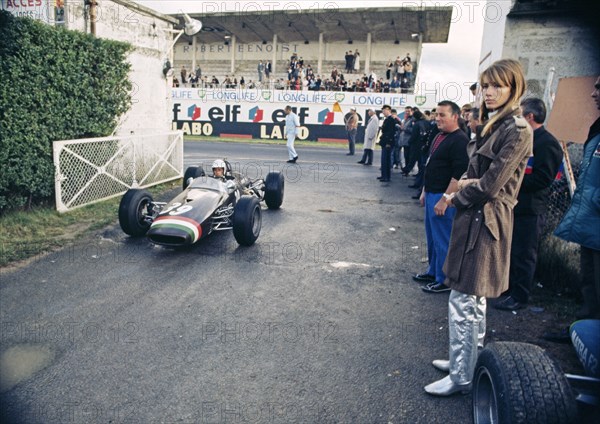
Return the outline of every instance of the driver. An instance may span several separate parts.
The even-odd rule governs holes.
[[[218,159],[213,162],[212,167],[213,173],[213,177],[216,178],[224,180],[225,178],[225,171],[226,165],[224,161],[220,159]]]

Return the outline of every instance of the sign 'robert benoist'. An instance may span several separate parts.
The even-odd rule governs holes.
[[[177,88],[172,90],[173,106],[173,130],[181,130],[188,135],[266,139],[284,139],[285,105],[291,105],[300,120],[299,140],[347,142],[344,124],[344,118],[351,108],[356,106],[359,117],[359,141],[364,136],[364,121],[367,109],[374,108],[381,118],[381,106],[388,104],[402,112],[405,106],[414,106],[427,107],[428,97],[390,93],[376,93],[309,91],[294,91],[251,89],[227,89]],[[428,103],[434,102],[432,97]]]

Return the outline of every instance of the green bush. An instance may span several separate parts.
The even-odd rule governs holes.
[[[55,27],[26,18],[17,18],[0,9],[0,169],[0,213],[29,204],[46,200],[54,195],[54,169],[52,157],[52,142],[56,140],[75,139],[110,135],[116,126],[120,116],[128,110],[131,102],[131,83],[128,79],[130,65],[126,60],[127,54],[132,48],[130,44],[97,38],[91,35]]]

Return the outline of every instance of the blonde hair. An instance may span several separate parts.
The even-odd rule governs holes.
[[[481,120],[484,125],[482,132],[482,137],[490,132],[493,124],[512,112],[519,107],[519,100],[525,94],[526,88],[526,82],[523,70],[521,65],[518,61],[511,59],[503,59],[495,62],[480,74],[480,84],[483,85],[484,81],[489,84],[496,84],[503,87],[510,87],[511,92],[511,96],[504,106],[503,105],[496,115],[489,119],[489,114],[490,110],[486,107],[485,98],[482,98],[480,113]]]

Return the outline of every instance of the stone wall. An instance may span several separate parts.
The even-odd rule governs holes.
[[[508,19],[506,27],[506,35],[504,45],[503,56],[517,59],[522,63],[527,79],[529,91],[534,95],[539,96],[543,95],[549,70],[553,66],[556,72],[552,91],[555,93],[559,78],[579,76],[591,76],[600,74],[600,51],[596,31],[573,17],[547,16]]]
[[[120,0],[110,1],[102,0],[97,9],[96,36],[126,42],[133,44],[134,50],[128,55],[131,65],[130,79],[133,85],[132,96],[132,106],[122,119],[115,133],[121,135],[134,133],[138,134],[159,131],[169,131],[171,126],[172,105],[170,83],[162,73],[164,63],[169,54],[169,48],[173,39],[173,34],[165,31],[173,28],[174,19],[138,5],[132,2]],[[89,33],[89,20],[82,2],[67,3],[65,18],[67,28]]]

